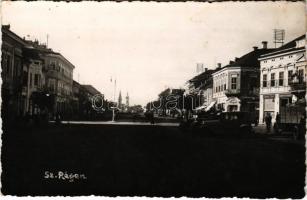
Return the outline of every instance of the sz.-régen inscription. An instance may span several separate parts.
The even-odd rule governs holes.
[[[61,171],[55,172],[45,171],[44,174],[44,178],[47,179],[53,179],[60,180],[64,181],[73,182],[77,180],[83,180],[87,179],[86,175],[84,174],[77,173],[73,173],[65,171]]]

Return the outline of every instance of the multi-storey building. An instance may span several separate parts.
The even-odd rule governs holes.
[[[22,114],[24,109],[25,101],[22,96],[22,85],[23,75],[22,71],[23,67],[23,49],[26,44],[24,40],[10,30],[10,25],[5,25],[7,26],[2,26],[2,56],[1,63],[2,71],[1,75],[2,79],[2,109],[3,107],[2,113],[5,119],[9,120],[13,119]]]
[[[53,104],[51,110],[48,111],[54,114],[59,113],[65,116],[72,114],[72,108],[73,94],[72,90],[73,86],[73,75],[74,65],[66,59],[63,55],[48,48],[44,45],[38,43],[38,41],[26,41],[33,46],[38,53],[42,61],[42,70],[44,78],[42,89],[43,93],[49,96],[52,100]]]
[[[43,109],[41,104],[44,103],[38,101],[45,82],[44,79],[43,70],[42,72],[43,64],[43,60],[39,55],[36,49],[31,46],[27,45],[23,50],[24,59],[23,68],[23,81],[22,88],[23,110],[23,114],[24,116],[27,112],[31,115],[33,114],[37,114]]]
[[[18,116],[22,116],[26,114],[38,114],[43,110],[54,114],[58,112],[63,114],[71,111],[70,105],[72,98],[73,71],[74,67],[64,56],[47,48],[46,45],[39,44],[38,41],[28,41],[12,32],[9,25],[2,26],[2,34],[3,38],[2,49],[2,60],[1,64],[2,68],[2,77],[3,83],[2,85],[3,113],[10,113],[4,118],[9,120],[14,119]],[[48,106],[47,104],[52,104],[51,109],[46,110]]]
[[[304,99],[306,92],[306,57],[305,53],[306,51],[305,47],[306,43],[305,35],[303,35],[286,44],[272,52],[262,55],[259,59],[261,66],[261,76],[260,99],[260,106],[259,123],[264,123],[264,118],[269,112],[271,115],[273,120],[271,121],[275,122],[276,114],[284,107],[288,104],[299,99]]]
[[[48,91],[55,95],[54,111],[61,113],[65,113],[70,112],[72,108],[71,108],[70,104],[72,100],[72,95],[73,75],[74,65],[69,62],[64,56],[59,53],[55,52],[44,52],[44,63],[45,61],[44,69],[46,84]]]
[[[200,74],[194,77],[188,81],[188,85],[189,85],[187,94],[193,96],[194,98],[193,105],[194,103],[193,107],[198,110],[204,109],[210,105],[212,101],[212,95],[213,83],[212,74],[216,71],[211,69],[206,68],[203,70],[205,71]]]
[[[239,58],[236,58],[235,61],[232,61],[227,65],[219,69],[214,73],[212,74],[213,78],[213,100],[216,101],[217,107],[219,110],[226,111],[245,111],[252,112],[256,115],[259,108],[259,97],[260,65],[258,59],[261,55],[268,53],[273,51],[273,49],[267,49],[267,42],[263,42],[263,48],[259,49],[254,46],[254,50]]]

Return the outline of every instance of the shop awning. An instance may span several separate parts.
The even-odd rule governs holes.
[[[205,109],[206,107],[207,106],[204,105],[200,106],[194,109],[196,110],[196,111]]]
[[[209,111],[216,103],[216,101],[214,101],[210,103],[208,107],[205,108],[205,111]]]

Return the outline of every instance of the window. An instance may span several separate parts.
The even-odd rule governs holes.
[[[263,87],[267,87],[267,74],[263,74],[263,80],[262,85]]]
[[[29,84],[31,88],[32,86],[32,73],[30,73],[30,84]]]
[[[271,85],[270,83],[271,87],[273,87],[275,86],[275,73],[271,73],[271,83],[270,81]]]
[[[224,84],[224,90],[226,90],[226,84]]]
[[[272,61],[275,61],[275,59],[272,59]]]
[[[304,81],[304,69],[300,69],[299,71],[298,69],[298,79],[299,83],[303,83]]]
[[[236,89],[237,87],[237,77],[232,77],[231,80],[231,89]]]
[[[292,81],[293,79],[292,75],[293,77],[293,72],[294,71],[290,70],[288,72],[288,83],[289,85]]]
[[[39,86],[39,77],[40,79],[39,74],[35,74],[34,77],[34,84],[35,86]]]
[[[279,86],[283,86],[284,80],[284,72],[279,72]]]
[[[52,92],[55,91],[55,80],[53,79],[49,79],[49,87]]]

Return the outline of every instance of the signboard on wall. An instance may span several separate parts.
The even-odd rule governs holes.
[[[272,98],[264,98],[264,111],[274,111],[274,98],[270,97]]]

